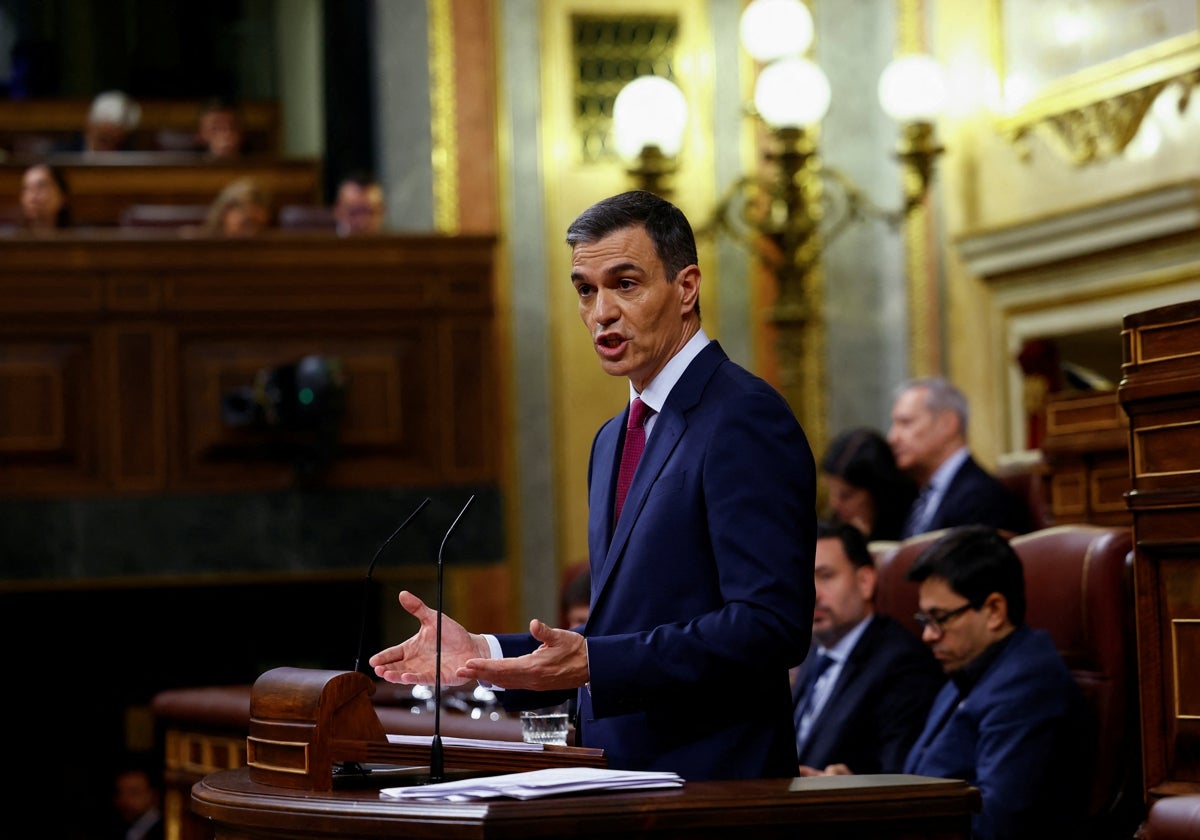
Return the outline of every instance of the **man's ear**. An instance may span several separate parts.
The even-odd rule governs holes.
[[[875,567],[866,565],[856,568],[855,573],[856,583],[860,596],[866,601],[873,604],[877,585],[877,571]]]
[[[681,306],[682,312],[694,311],[699,302],[699,292],[701,280],[701,273],[698,265],[692,264],[680,271],[674,279]]]
[[[981,608],[986,613],[986,624],[989,630],[999,631],[1009,624],[1007,598],[999,592],[992,592],[985,600]]]

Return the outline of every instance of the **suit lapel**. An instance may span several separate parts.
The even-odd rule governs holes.
[[[620,457],[619,442],[624,439],[620,431],[628,415],[628,407],[622,415],[617,431],[602,448],[598,442],[596,456],[597,469],[607,469],[606,475],[596,477],[598,495],[591,500],[602,505],[607,530],[612,536],[599,569],[593,569],[595,598],[594,609],[601,603],[609,580],[623,555],[652,487],[671,455],[679,444],[687,427],[687,415],[699,402],[705,386],[714,371],[727,357],[716,341],[711,341],[691,363],[673,388],[656,420],[626,498],[621,520],[613,526],[613,494]]]

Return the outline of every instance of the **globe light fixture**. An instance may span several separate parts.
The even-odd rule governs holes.
[[[622,88],[614,101],[613,118],[614,141],[617,151],[640,188],[663,195],[669,190],[665,180],[676,171],[676,161],[680,151],[687,122],[688,107],[683,93],[673,82],[658,76],[641,76]]]

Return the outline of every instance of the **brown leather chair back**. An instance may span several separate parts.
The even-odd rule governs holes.
[[[1088,836],[1112,837],[1114,828],[1124,829],[1141,811],[1140,749],[1136,686],[1136,652],[1133,626],[1132,565],[1132,536],[1130,528],[1068,523],[1009,538],[1023,565],[1027,597],[1026,624],[1047,631],[1082,690],[1095,719],[1097,734],[1090,802],[1091,827],[1104,832]],[[920,637],[921,629],[912,617],[918,606],[918,585],[907,580],[907,572],[921,553],[947,531],[917,535],[898,543],[871,543],[879,575],[875,606]]]
[[[911,631],[917,638],[921,638],[921,626],[913,619],[918,607],[918,584],[907,580],[907,572],[919,555],[930,545],[945,534],[945,529],[916,535],[899,542],[872,543],[870,547],[876,562],[877,574],[877,583],[874,606],[877,612],[890,616]]]
[[[1097,734],[1090,812],[1094,819],[1112,822],[1114,809],[1125,807],[1129,796],[1140,798],[1140,778],[1130,771],[1140,765],[1139,724],[1136,709],[1136,656],[1132,620],[1132,533],[1128,527],[1103,527],[1085,524],[1067,524],[1013,537],[1010,543],[1022,561],[1025,577],[1027,606],[1026,623],[1049,632],[1061,656],[1079,684],[1094,715]]]

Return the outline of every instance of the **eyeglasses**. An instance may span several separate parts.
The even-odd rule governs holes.
[[[943,634],[946,623],[955,617],[975,607],[969,602],[961,606],[947,612],[936,615],[922,612],[914,613],[914,619],[925,629],[931,629],[938,636]]]

